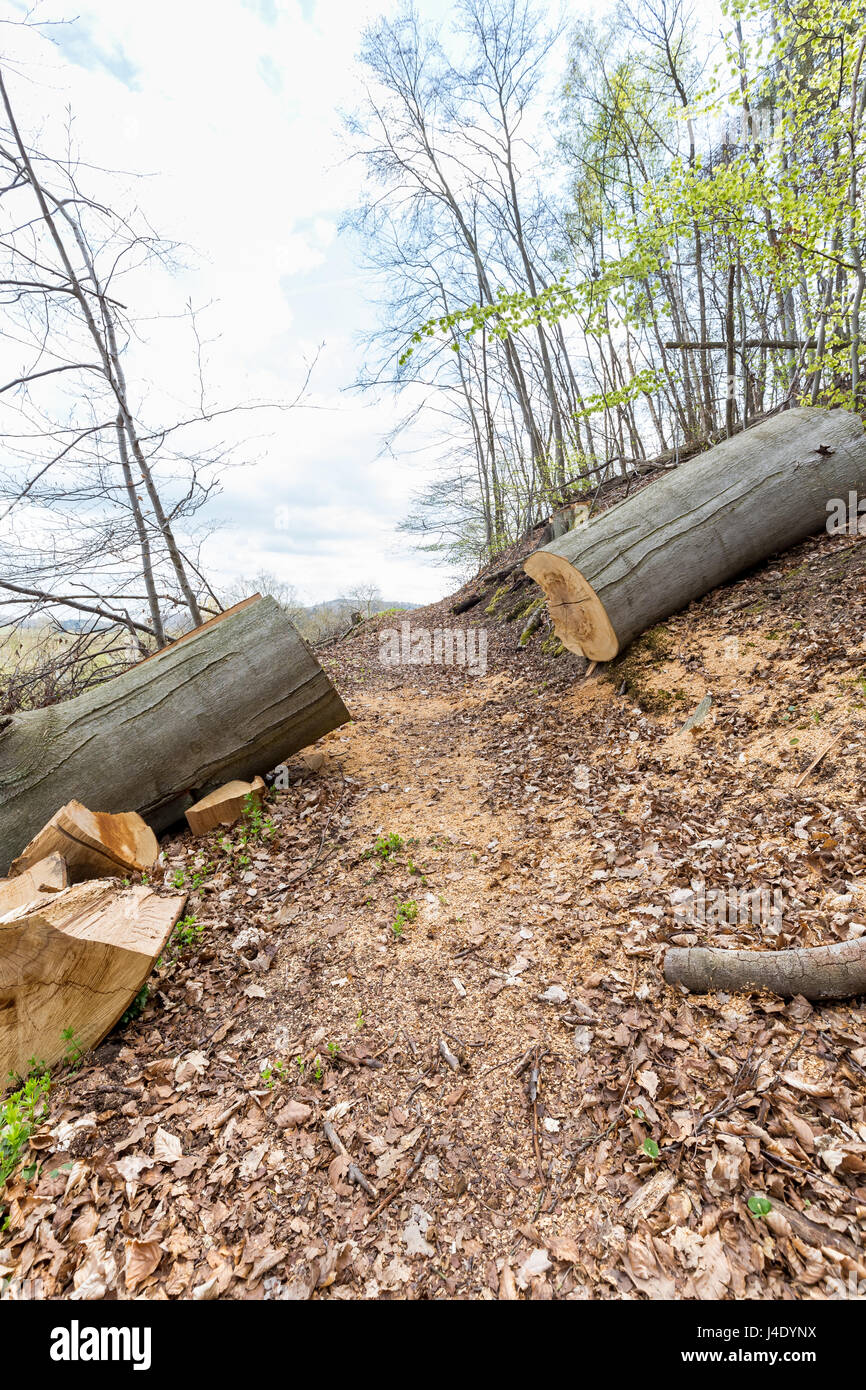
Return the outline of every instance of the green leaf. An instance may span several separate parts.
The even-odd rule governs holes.
[[[756,1219],[764,1218],[772,1209],[772,1204],[769,1199],[754,1195],[748,1199],[748,1206],[750,1211]]]

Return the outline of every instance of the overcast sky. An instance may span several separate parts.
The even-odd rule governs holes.
[[[86,0],[39,7],[39,18],[78,18],[42,32],[52,40],[8,25],[0,30],[11,93],[25,131],[54,137],[70,104],[80,156],[93,165],[147,175],[133,194],[159,232],[189,245],[181,270],[148,286],[153,309],[181,311],[187,298],[211,306],[202,321],[212,402],[292,398],[320,341],[326,343],[314,372],[308,410],[243,417],[222,427],[225,439],[252,440],[240,455],[255,461],[229,474],[210,514],[222,527],[205,551],[209,568],[224,582],[265,568],[296,585],[306,599],[328,598],[372,579],[387,598],[423,602],[449,592],[454,580],[413,551],[395,529],[424,468],[423,431],[415,436],[416,451],[397,459],[381,456],[381,438],[404,407],[347,393],[360,359],[354,336],[371,321],[370,286],[354,260],[351,240],[337,233],[341,214],[354,203],[362,170],[345,159],[338,112],[355,104],[359,90],[355,59],[364,23],[397,7],[390,0]],[[158,391],[178,394],[195,357],[188,327],[181,323],[154,328],[149,368]],[[438,18],[448,13],[442,0],[420,0],[422,13]],[[0,0],[0,14],[19,19],[25,6]]]

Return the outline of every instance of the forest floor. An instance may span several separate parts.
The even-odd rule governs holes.
[[[661,962],[669,942],[769,947],[838,941],[866,933],[863,748],[866,724],[866,545],[822,535],[647,633],[620,661],[587,676],[581,658],[541,654],[542,632],[521,649],[518,628],[476,608],[455,620],[447,603],[410,613],[412,628],[486,628],[487,673],[446,666],[382,666],[379,632],[404,620],[387,614],[322,653],[354,720],[322,741],[323,770],[275,796],[263,821],[198,841],[186,832],[164,842],[167,880],[187,887],[195,922],[162,962],[145,1008],[77,1068],[58,1075],[28,1162],[5,1190],[9,1224],[0,1239],[0,1277],[25,1296],[187,1298],[843,1298],[866,1293],[866,1021],[862,1000],[820,1005],[768,996],[688,995],[664,982]],[[710,888],[779,890],[785,903],[780,924],[683,922],[672,904],[695,882]],[[711,712],[691,733],[680,727],[708,692]],[[820,764],[797,785],[812,759],[839,736]]]

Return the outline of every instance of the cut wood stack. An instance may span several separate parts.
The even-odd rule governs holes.
[[[71,883],[105,875],[150,870],[155,863],[158,855],[158,843],[153,832],[137,813],[93,813],[78,801],[72,801],[57,812],[11,864],[10,876],[20,875],[52,856],[64,859]]]

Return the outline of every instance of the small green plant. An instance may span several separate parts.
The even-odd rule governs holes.
[[[389,860],[392,856],[404,847],[404,839],[398,833],[392,833],[386,836],[380,836],[376,841],[372,849],[365,851],[363,858],[371,858],[376,856],[385,861]]]
[[[286,1064],[282,1059],[278,1059],[272,1066],[268,1063],[264,1063],[260,1069],[260,1076],[265,1083],[269,1090],[273,1090],[277,1082],[284,1082],[287,1078],[288,1072]]]
[[[399,904],[395,921],[392,925],[392,930],[397,937],[401,936],[404,928],[406,924],[415,921],[418,915],[418,905],[416,901],[411,899]]]
[[[178,868],[173,873],[171,882],[175,888],[180,889],[184,886],[185,880],[185,873],[182,868]]]
[[[72,1027],[62,1030],[61,1037],[65,1045],[64,1058],[66,1065],[73,1069],[80,1067],[84,1056],[84,1050]]]
[[[120,1027],[125,1026],[132,1022],[141,1015],[147,1003],[150,992],[149,986],[146,982],[142,987],[120,1019]]]
[[[748,1199],[748,1207],[753,1216],[757,1219],[763,1219],[772,1209],[772,1204],[770,1200],[766,1198],[754,1195]]]
[[[658,1160],[660,1151],[657,1142],[651,1138],[648,1137],[643,1140],[643,1151],[654,1161]]]
[[[364,1026],[364,1019],[363,1014],[361,1009],[359,1009],[355,1025],[356,1029],[362,1029]]]
[[[327,1049],[332,1056],[336,1056],[340,1049],[339,1044],[335,1042],[329,1042],[327,1045]]]
[[[30,1059],[28,1076],[21,1086],[0,1103],[0,1188],[4,1185],[17,1167],[27,1147],[33,1128],[40,1123],[47,1113],[47,1099],[50,1089],[50,1074],[43,1064]]]
[[[174,955],[180,955],[184,949],[196,945],[203,934],[204,926],[197,921],[194,914],[188,914],[176,923],[171,939],[171,946]]]
[[[249,793],[244,800],[242,816],[243,820],[243,826],[240,837],[244,846],[250,839],[267,839],[274,835],[276,828],[272,818],[265,813],[256,795]]]
[[[191,880],[191,887],[193,891],[198,891],[212,871],[212,865],[205,864],[196,868],[193,873]]]

